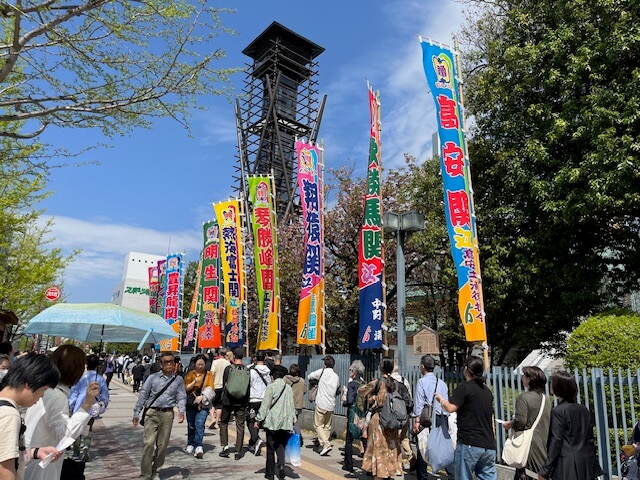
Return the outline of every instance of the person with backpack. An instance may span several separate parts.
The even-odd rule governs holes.
[[[59,451],[53,446],[25,449],[24,442],[24,427],[19,408],[25,409],[33,406],[43,397],[46,391],[57,386],[60,380],[60,372],[51,360],[45,355],[32,352],[16,359],[3,380],[3,387],[0,393],[0,430],[3,436],[3,440],[0,444],[0,478],[14,480],[18,478],[18,470],[22,479],[25,462],[44,458],[53,453],[55,462],[63,456],[64,451]]]
[[[355,424],[356,416],[360,418],[365,418],[368,408],[366,401],[363,397],[358,397],[358,389],[364,382],[364,366],[361,360],[354,360],[349,368],[349,373],[350,377],[345,394],[343,397],[342,406],[348,408],[347,421],[348,421],[346,435],[344,453],[344,460],[342,470],[353,473],[353,440],[359,438],[361,439],[364,448],[366,451],[366,437],[362,438],[362,431],[360,427]]]
[[[438,428],[444,425],[448,425],[448,413],[442,407],[440,403],[435,401],[436,393],[440,394],[443,399],[448,400],[448,391],[446,383],[437,379],[436,375],[433,373],[435,365],[433,357],[429,355],[422,355],[420,363],[420,369],[422,376],[418,381],[416,385],[414,398],[413,419],[413,431],[416,435],[425,427],[420,424],[420,419],[422,411],[427,405],[435,409],[436,419],[436,423],[434,427]],[[419,448],[417,448],[416,465],[417,480],[428,480],[427,463],[421,453]],[[453,472],[448,466],[446,469],[448,480],[454,480]]]
[[[367,427],[367,446],[362,465],[363,470],[369,472],[378,480],[394,477],[401,468],[398,462],[397,447],[399,439],[399,431],[408,420],[408,416],[405,402],[400,391],[403,387],[391,377],[393,370],[393,360],[384,357],[380,363],[380,377],[358,388],[358,395],[369,398],[369,406],[371,414]]]
[[[242,362],[244,351],[244,347],[235,347],[233,350],[234,362],[225,369],[223,374],[222,411],[220,422],[220,437],[222,450],[219,454],[220,457],[227,457],[231,454],[228,442],[228,426],[231,415],[233,413],[236,425],[236,445],[234,459],[239,460],[242,456],[242,448],[244,440],[245,418],[245,412],[249,402],[250,380],[251,375],[249,371]]]
[[[255,364],[249,368],[250,374],[250,390],[249,405],[247,411],[247,424],[250,434],[250,438],[248,447],[257,457],[260,453],[263,442],[259,435],[259,429],[255,425],[255,419],[265,394],[266,387],[271,383],[270,369],[265,363],[266,352],[258,352],[256,356]]]
[[[323,368],[314,371],[309,374],[308,378],[309,382],[317,380],[317,392],[315,400],[314,419],[314,426],[321,446],[320,455],[325,457],[332,449],[332,445],[330,442],[330,437],[332,426],[332,419],[334,412],[336,401],[336,396],[340,394],[340,380],[338,375],[334,371],[335,361],[332,356],[328,355],[323,358]]]
[[[416,458],[413,453],[408,435],[408,431],[410,427],[410,421],[408,421],[405,426],[401,429],[399,434],[398,461],[402,466],[404,457],[405,457],[411,471],[415,470],[416,464]],[[407,406],[407,410],[410,415],[414,407],[411,389],[411,385],[407,379],[403,377],[399,371],[397,356],[394,359],[394,368],[390,377],[405,387],[401,390],[406,394],[405,401]]]

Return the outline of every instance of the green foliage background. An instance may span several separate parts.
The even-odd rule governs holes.
[[[635,370],[640,368],[640,315],[631,312],[621,311],[612,311],[593,316],[584,322],[574,330],[568,340],[567,353],[565,360],[567,366],[582,368],[612,368],[616,371],[618,368]]]

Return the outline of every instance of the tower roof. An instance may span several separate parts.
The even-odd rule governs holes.
[[[243,50],[242,53],[254,59],[259,58],[262,54],[264,49],[269,49],[272,41],[278,38],[284,43],[293,47],[307,58],[312,59],[324,52],[324,48],[305,38],[275,21],[274,21]]]

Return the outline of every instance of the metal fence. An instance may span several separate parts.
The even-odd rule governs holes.
[[[592,413],[595,427],[595,436],[600,464],[604,471],[604,477],[609,480],[615,475],[620,476],[620,460],[621,446],[630,443],[633,428],[640,416],[640,370],[607,370],[595,369],[572,370],[578,385],[578,403],[584,404]],[[509,367],[492,367],[487,376],[487,384],[492,390],[494,397],[494,414],[496,419],[509,419],[513,416],[517,397],[524,391],[521,382],[522,372]],[[348,369],[351,363],[358,358],[365,366],[365,380],[370,380],[378,375],[379,355],[365,355],[333,354],[336,364],[334,368],[344,386],[349,381]],[[322,354],[312,356],[283,356],[282,364],[287,367],[294,363],[299,365],[301,377],[305,377],[311,372],[322,367]],[[435,373],[448,384],[450,393],[464,378],[461,369],[440,369],[436,367]],[[501,425],[496,424],[497,458],[501,458],[502,449],[507,436]],[[419,367],[410,367],[401,372],[414,388],[420,375]],[[335,414],[346,415],[346,410],[338,401]],[[546,393],[557,406],[557,399],[549,394],[549,385],[547,384]],[[307,409],[313,409],[313,405],[305,399]],[[546,372],[548,377],[554,372]]]
[[[576,369],[572,371],[578,386],[578,403],[584,404],[591,412],[594,423],[594,431],[600,465],[603,467],[605,479],[611,479],[615,475],[621,476],[620,454],[622,445],[630,444],[633,429],[639,416],[640,410],[637,400],[640,396],[640,370],[617,370],[592,368],[594,369]],[[521,381],[521,371],[516,371],[512,368],[500,367],[493,367],[488,374],[488,383],[494,392],[494,414],[497,419],[510,419],[515,409],[515,402],[518,395],[523,392]],[[506,432],[501,428],[496,428],[498,451],[498,459],[506,438]],[[557,405],[557,398],[551,396],[554,406]],[[545,393],[550,396],[548,382]],[[445,372],[445,381],[452,372]],[[554,372],[546,372],[548,377]]]

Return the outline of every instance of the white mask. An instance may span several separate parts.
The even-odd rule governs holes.
[[[0,370],[0,382],[2,381],[8,372],[8,370]]]

